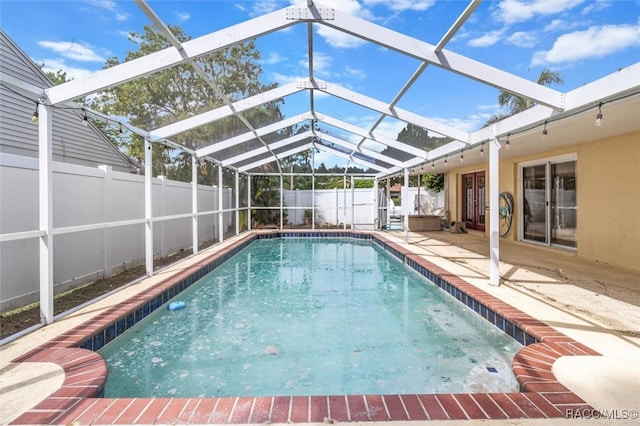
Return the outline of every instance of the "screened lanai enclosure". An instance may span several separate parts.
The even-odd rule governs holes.
[[[192,249],[195,254],[203,244],[218,243],[239,233],[258,228],[328,228],[408,231],[408,215],[421,214],[445,218],[445,197],[422,187],[415,176],[447,172],[447,159],[462,157],[468,162],[487,162],[488,217],[491,281],[498,283],[499,242],[499,150],[512,134],[526,136],[549,122],[582,115],[591,117],[593,108],[615,93],[602,90],[568,95],[446,49],[447,45],[481,3],[471,0],[432,44],[309,0],[191,39],[164,22],[147,1],[137,0],[136,4],[164,41],[155,51],[112,64],[99,72],[42,90],[3,71],[2,84],[33,100],[36,104],[38,155],[31,184],[38,196],[28,226],[0,236],[5,256],[5,282],[34,282],[37,287],[26,293],[39,295],[44,323],[53,322],[53,295],[77,282],[107,276],[137,261],[145,263],[148,276],[154,274],[154,259],[175,250]],[[462,82],[515,94],[531,101],[536,106],[524,113],[470,132],[402,107],[404,97],[428,97],[428,84],[438,84],[443,75],[453,83]],[[65,130],[54,122],[57,110],[76,110],[78,119],[140,146],[142,159],[137,173],[122,173],[106,167],[89,172],[54,162],[54,142]],[[367,58],[366,63],[373,75],[377,60],[396,61],[410,71],[377,80],[389,95],[386,100],[370,97],[364,84],[360,88],[346,87],[332,81],[325,68],[325,55],[315,47],[318,31],[331,31],[374,47],[380,56]],[[299,42],[290,47],[305,59],[306,75],[281,85],[260,83],[224,66],[230,55],[263,38],[269,38],[286,30]],[[108,100],[126,96],[138,84],[160,85],[161,91],[184,90],[193,101],[176,114],[131,95],[127,109],[115,111],[90,106],[81,99]],[[423,129],[435,142],[427,148],[411,140],[391,136],[381,129],[400,125],[410,129]],[[37,254],[29,272],[11,270],[9,263],[27,252]],[[373,116],[373,125],[357,125],[343,113],[335,114],[338,103],[353,116]],[[401,183],[402,211],[391,207],[391,185]],[[613,88],[618,95],[637,85],[633,77]],[[341,167],[327,168],[323,162],[330,157],[344,160]],[[24,300],[17,286],[3,302]],[[153,125],[143,128],[135,124],[146,113]],[[2,189],[16,196],[19,188]]]

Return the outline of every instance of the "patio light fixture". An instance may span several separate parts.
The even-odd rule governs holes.
[[[484,155],[484,141],[481,145],[480,152],[480,156],[483,157]]]
[[[464,150],[462,150],[461,153],[460,158],[460,162],[464,162]]]
[[[510,139],[509,141],[510,134],[507,134],[507,138],[505,144],[505,148],[508,149],[510,148]]]
[[[436,168],[435,167],[435,162],[433,159],[432,164],[432,169]]]
[[[444,165],[446,166],[448,162],[447,160],[447,156],[445,156]]]
[[[546,137],[548,133],[546,126],[547,128],[547,120],[546,122],[545,120],[543,129],[542,133],[542,137],[545,138],[546,138]]]
[[[598,106],[598,113],[596,117],[595,124],[597,126],[601,126],[602,122],[603,116],[601,109],[602,105],[602,102],[600,102]]]
[[[82,125],[86,127],[89,123],[88,118],[86,111],[84,111],[84,115],[82,121]]]
[[[35,124],[37,124],[39,121],[38,104],[37,100],[35,110],[32,116],[31,121]]]

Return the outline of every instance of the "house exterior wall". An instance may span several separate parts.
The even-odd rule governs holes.
[[[499,181],[499,191],[512,193],[515,200],[514,222],[511,232],[504,238],[516,242],[520,237],[519,231],[522,219],[519,200],[521,195],[519,176],[520,164],[572,154],[577,156],[577,245],[576,256],[587,259],[636,270],[640,270],[640,223],[637,219],[640,215],[640,192],[637,187],[640,180],[640,131],[611,138],[508,159],[500,162]],[[449,171],[446,178],[448,186],[447,198],[450,221],[461,220],[462,174],[484,170],[486,174],[487,197],[493,196],[489,192],[488,158],[486,164],[464,167],[456,167]],[[489,236],[489,220],[484,236]]]
[[[640,132],[587,144],[580,145],[578,151],[578,221],[579,255],[585,258],[640,270]]]
[[[119,171],[130,172],[135,171],[135,167],[125,155],[93,125],[83,126],[82,121],[83,115],[81,111],[63,107],[52,109],[52,128],[53,132],[52,149],[53,161],[89,166],[108,165]],[[37,158],[39,149],[38,127],[31,119],[36,107],[37,95],[16,87],[10,89],[2,85],[0,89],[0,153]],[[46,76],[16,44],[0,28],[0,69],[7,75],[30,85],[44,89],[54,85]]]

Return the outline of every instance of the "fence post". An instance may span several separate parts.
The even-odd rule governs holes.
[[[199,249],[198,228],[198,180],[197,182],[198,174],[198,166],[196,156],[191,156],[192,164],[192,179],[191,183],[192,203],[192,251],[194,255],[198,254]]]
[[[224,226],[223,207],[224,203],[223,196],[224,196],[223,191],[223,169],[222,165],[218,165],[218,194],[217,192],[218,198],[218,216],[219,238],[219,242],[222,243],[224,239],[223,232]]]
[[[240,226],[239,222],[240,220],[240,205],[239,182],[239,171],[235,169],[234,173],[235,177],[235,222],[236,226],[235,235],[239,235],[240,231]]]
[[[39,103],[39,169],[38,173],[39,179],[39,230],[45,232],[39,239],[40,310],[42,323],[48,324],[52,323],[54,315],[53,288],[53,203],[52,194],[53,190],[52,161],[52,123],[53,113],[51,108]]]
[[[102,198],[103,202],[102,209],[102,222],[108,222],[113,221],[113,195],[112,174],[113,170],[112,166],[102,165],[98,168],[103,171],[103,175]],[[103,231],[103,278],[106,279],[111,278],[113,274],[113,263],[112,240],[112,230],[106,227]]]
[[[252,213],[251,208],[252,204],[251,199],[251,183],[252,185],[251,176],[247,174],[247,228],[248,230],[252,230]]]
[[[162,217],[167,214],[164,202],[166,197],[167,185],[167,177],[162,175],[157,177],[160,181],[159,199],[159,203],[158,203],[160,211],[157,215],[158,217]],[[166,240],[164,221],[160,221],[156,223],[158,224],[157,229],[160,235],[160,257],[167,255]]]
[[[338,187],[334,188],[334,192],[335,198],[334,196],[335,208],[335,222],[336,226],[338,226],[340,222],[339,219],[339,202]]]
[[[145,173],[144,179],[145,189],[145,258],[146,272],[148,276],[153,276],[153,229],[152,194],[152,147],[151,142],[147,139],[145,139],[145,163],[144,165]]]

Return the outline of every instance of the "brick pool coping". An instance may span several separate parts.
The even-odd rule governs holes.
[[[600,354],[480,289],[379,234],[359,231],[262,231],[248,233],[230,245],[177,272],[150,288],[17,358],[13,362],[49,362],[57,364],[64,370],[65,378],[61,387],[41,402],[16,418],[11,424],[136,424],[285,423],[336,421],[440,420],[548,418],[564,418],[567,411],[592,410],[590,406],[558,381],[552,371],[554,361],[563,356]],[[101,394],[107,377],[107,365],[103,358],[91,349],[100,347],[134,324],[138,313],[143,317],[161,306],[174,295],[201,277],[204,269],[212,269],[257,238],[281,237],[334,236],[373,240],[491,322],[526,345],[513,357],[512,368],[522,392],[502,393],[481,393],[381,395],[353,395],[196,398],[102,398]]]

